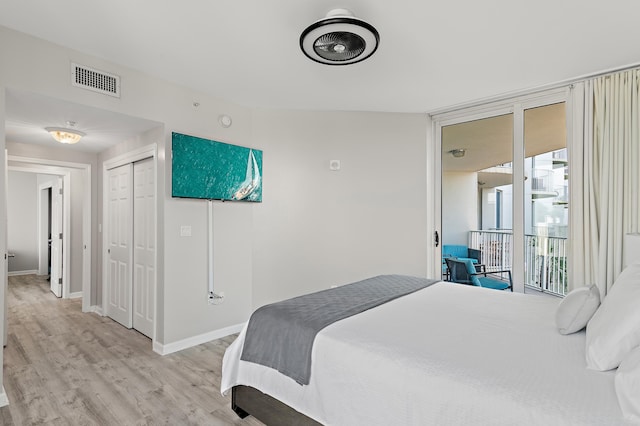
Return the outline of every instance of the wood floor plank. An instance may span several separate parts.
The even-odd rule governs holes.
[[[134,330],[129,330],[108,318],[81,312],[81,299],[58,299],[49,291],[49,283],[42,277],[27,275],[9,277],[8,295],[8,339],[4,354],[4,386],[11,405],[0,408],[0,425],[159,425],[236,425],[257,426],[263,424],[253,418],[241,419],[230,409],[230,396],[222,396],[219,389],[222,359],[225,349],[236,337],[232,336],[162,357],[153,352],[150,339]]]
[[[109,416],[108,412],[85,392],[78,389],[74,389],[59,395],[57,398],[59,405],[59,411],[63,413],[69,424],[98,425],[113,423],[117,422],[116,418]]]

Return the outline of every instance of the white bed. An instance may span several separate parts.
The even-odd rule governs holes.
[[[585,368],[585,331],[569,335],[559,335],[554,318],[559,299],[512,293],[442,282],[328,326],[317,335],[312,354],[312,371],[309,385],[303,386],[272,369],[240,360],[245,331],[225,352],[221,389],[224,394],[237,385],[251,386],[279,400],[310,418],[328,425],[625,425],[614,388],[615,371],[597,372]]]

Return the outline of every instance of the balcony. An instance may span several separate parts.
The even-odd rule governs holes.
[[[552,160],[553,168],[566,168],[568,165],[568,161],[566,148],[561,150],[553,151],[552,156]]]
[[[553,198],[558,196],[558,192],[552,189],[553,185],[553,173],[551,170],[541,169],[533,169],[533,173],[531,185],[531,196],[533,200],[545,198]]]
[[[563,297],[567,291],[567,266],[566,262],[567,246],[567,238],[539,236],[535,235],[525,235],[525,286],[531,288]],[[486,266],[486,271],[510,270],[512,265],[513,234],[508,231],[469,231],[469,247],[480,250],[482,263]]]

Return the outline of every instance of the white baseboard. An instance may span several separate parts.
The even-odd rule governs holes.
[[[8,272],[8,276],[30,275],[36,275],[38,274],[38,270],[26,270],[22,271],[10,271]]]
[[[89,309],[85,312],[92,312],[97,314],[101,316],[105,316],[103,312],[103,308],[97,305],[93,305],[89,307]]]
[[[2,391],[0,394],[0,407],[3,407],[9,405],[9,400],[4,388],[4,386],[2,387]]]
[[[224,337],[241,331],[245,323],[241,323],[195,336],[191,337],[171,343],[165,344],[164,345],[154,341],[153,344],[153,351],[161,355],[166,355],[204,343]]]
[[[69,294],[68,297],[69,299],[73,299],[82,298],[83,296],[83,292],[81,291],[79,292],[74,292]]]

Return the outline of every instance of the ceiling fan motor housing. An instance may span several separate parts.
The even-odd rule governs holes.
[[[326,17],[312,24],[303,31],[300,38],[300,46],[305,55],[316,62],[331,65],[347,65],[362,61],[370,56],[376,51],[379,44],[379,35],[376,29],[368,23],[356,17],[349,11],[345,9],[336,9],[329,12]]]

